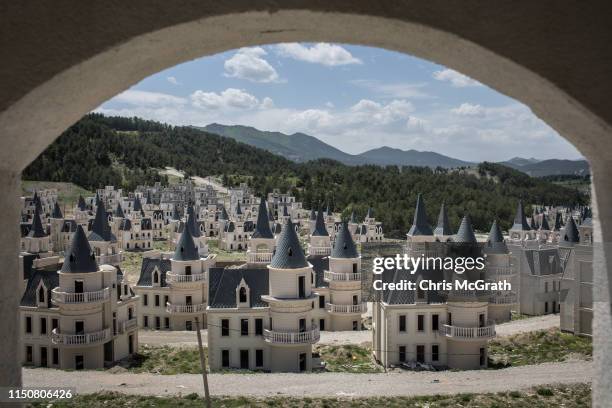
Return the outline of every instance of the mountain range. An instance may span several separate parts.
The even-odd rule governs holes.
[[[342,151],[312,136],[302,133],[296,133],[289,135],[280,132],[262,131],[253,127],[238,125],[225,125],[213,123],[199,129],[257,147],[287,158],[295,162],[303,162],[323,158],[335,160],[348,165],[356,165],[371,164],[384,166],[392,165],[453,168],[474,166],[478,163],[465,161],[429,151],[405,150],[385,146],[354,155]],[[567,174],[582,175],[590,174],[588,164],[585,160],[560,160],[556,159],[544,160],[529,158],[515,157],[509,160],[499,163],[536,177]]]

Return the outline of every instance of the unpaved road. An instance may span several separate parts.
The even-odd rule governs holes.
[[[144,344],[155,345],[192,346],[197,345],[196,335],[194,331],[159,331],[139,330],[139,342]],[[498,336],[505,336],[522,332],[532,331],[546,329],[553,327],[558,327],[560,323],[559,315],[544,315],[510,322],[497,325],[496,330]],[[359,344],[372,341],[372,331],[343,331],[341,332],[321,332],[321,337],[320,344]],[[203,329],[203,341],[206,345],[207,331]]]
[[[365,397],[374,396],[404,396],[442,394],[498,392],[524,389],[539,385],[556,383],[565,384],[590,382],[593,376],[593,365],[591,361],[574,361],[559,363],[550,363],[497,370],[489,370],[429,372],[401,372],[370,374],[329,373],[307,374],[209,374],[210,391],[213,395],[269,397],[274,396],[316,397],[345,396]],[[67,372],[61,370],[37,368],[23,368],[23,387],[68,387],[76,389],[76,393],[95,393],[103,390],[142,395],[167,395],[186,394],[194,392],[202,394],[202,377],[198,374],[166,375],[120,373],[116,374],[100,371]]]

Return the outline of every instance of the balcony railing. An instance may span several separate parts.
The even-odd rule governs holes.
[[[278,344],[312,344],[318,342],[320,338],[320,333],[318,327],[314,326],[311,330],[300,332],[283,332],[271,330],[264,330],[264,339],[268,342]]]
[[[199,304],[185,305],[179,305],[168,303],[166,305],[166,312],[173,314],[184,314],[201,313],[206,311],[206,303]]]
[[[324,280],[329,282],[330,281],[361,281],[361,277],[362,277],[361,273],[340,273],[328,271],[324,271]]]
[[[90,292],[73,293],[67,292],[62,292],[58,286],[52,290],[52,302],[55,303],[70,304],[91,303],[102,302],[107,300],[110,296],[110,292],[108,287],[98,291]]]
[[[97,263],[100,264],[118,265],[119,263],[123,261],[123,254],[121,253],[117,253],[115,254],[105,254],[97,256],[96,257]]]
[[[90,333],[78,334],[67,334],[59,333],[57,329],[53,329],[51,335],[52,342],[55,344],[60,344],[69,346],[86,345],[92,345],[102,343],[110,339],[110,328],[108,328],[103,330],[95,332]]]
[[[206,273],[193,274],[189,275],[183,274],[176,274],[168,272],[166,275],[167,282],[171,284],[176,283],[183,283],[200,282],[206,280]]]
[[[488,322],[486,326],[480,327],[462,327],[450,325],[442,325],[439,331],[439,334],[447,337],[465,340],[472,340],[487,339],[495,337],[496,334],[495,329],[495,324],[492,322]]]
[[[308,250],[309,255],[316,255],[323,256],[330,255],[331,253],[331,246],[329,247],[316,247],[310,246],[309,245]]]
[[[138,323],[137,322],[137,318],[134,317],[134,318],[124,321],[121,323],[120,330],[121,333],[124,333],[133,329],[137,328]]]
[[[273,255],[271,252],[260,252],[250,251],[251,250],[247,251],[247,262],[252,264],[253,263],[270,263]]]
[[[326,309],[331,313],[355,314],[359,313],[359,314],[363,313],[367,311],[367,304],[364,302],[356,305],[347,305],[326,303]]]
[[[513,304],[517,303],[517,297],[516,293],[502,293],[498,294],[495,294],[489,298],[489,303],[494,304],[500,305]]]

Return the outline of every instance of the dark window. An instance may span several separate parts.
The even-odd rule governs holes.
[[[326,330],[325,329],[325,319],[320,319],[319,322],[319,329],[322,331]]]
[[[416,348],[416,356],[417,362],[422,363],[426,362],[425,361],[425,346],[423,345],[417,345]]]
[[[298,279],[298,297],[300,298],[304,298],[306,297],[305,292],[305,277],[303,276],[299,276]]]
[[[75,321],[75,333],[78,335],[83,335],[84,333],[84,322],[82,321]]]
[[[406,360],[406,346],[400,346],[399,349],[399,361],[401,362],[405,362]]]
[[[435,314],[433,315],[432,316],[432,331],[437,331],[439,328],[439,315]]]
[[[158,316],[156,316],[155,319],[155,327],[158,331],[161,327],[161,318]]]
[[[243,369],[249,369],[249,351],[247,350],[240,350],[240,368]]]
[[[432,345],[431,348],[431,360],[434,361],[439,361],[439,346],[437,345]]]
[[[82,355],[76,355],[75,358],[75,368],[76,370],[80,370],[84,368],[84,356]]]
[[[399,331],[402,332],[406,332],[406,316],[404,315],[400,315],[399,318]]]
[[[423,331],[425,330],[424,325],[424,320],[425,316],[420,314],[417,317],[417,330],[419,331]]]
[[[192,321],[186,321],[185,324],[185,330],[188,331],[192,331]]]
[[[128,352],[129,354],[133,354],[134,350],[133,334],[128,337]]]
[[[52,320],[52,330],[55,329],[57,329],[59,324],[58,319],[54,318]]]
[[[40,350],[40,365],[43,367],[47,367],[48,363],[47,362],[47,355],[48,349],[45,347],[41,347]]]
[[[32,362],[33,360],[33,350],[32,346],[26,346],[26,361],[28,362]]]
[[[353,295],[352,299],[353,305],[358,305],[358,297],[357,295]]]
[[[306,353],[300,353],[299,358],[299,371],[301,372],[306,371],[307,366],[306,363]]]
[[[255,319],[255,335],[263,335],[263,319],[259,318]]]
[[[40,319],[40,334],[43,335],[47,333],[47,319],[43,317],[41,318]]]
[[[548,313],[548,302],[545,302],[544,307],[545,305],[544,312],[544,313]]]
[[[164,304],[163,304],[164,306],[168,304],[169,302],[169,298],[168,296],[164,296]]]
[[[483,314],[479,314],[479,327],[484,327],[485,325],[485,315]]]
[[[263,367],[264,363],[263,362],[263,350],[261,349],[257,349],[256,352],[256,359],[255,366],[258,367]]]
[[[52,364],[55,365],[59,365],[59,349],[57,348],[53,348],[52,351]]]
[[[192,305],[192,296],[186,296],[185,301],[186,305]]]
[[[192,271],[191,266],[185,266],[185,275],[191,275]]]
[[[130,306],[130,308],[128,308],[128,320],[131,320],[133,317],[133,310]]]
[[[154,284],[155,283],[159,283],[159,276],[157,272],[154,272],[153,277]]]
[[[241,287],[239,290],[239,301],[240,303],[244,303],[247,302],[247,292],[245,287]]]
[[[352,324],[353,331],[355,331],[359,330],[358,325],[358,321],[353,321]]]
[[[447,316],[447,325],[452,325],[452,313],[448,313]]]
[[[77,280],[74,283],[75,293],[83,293],[83,281]]]
[[[241,319],[241,336],[248,336],[249,334],[249,320],[247,319]]]
[[[323,295],[319,295],[319,307],[320,309],[324,309],[325,307],[325,296]]]
[[[303,318],[299,320],[299,332],[305,332],[306,330],[306,319]]]
[[[222,319],[221,322],[221,336],[229,336],[229,319]]]
[[[160,306],[160,297],[159,295],[155,295],[155,306],[158,307]]]
[[[164,327],[167,329],[171,328],[170,327],[170,322],[168,317],[165,317],[164,320]]]
[[[357,265],[358,264],[354,263],[352,265],[352,269],[353,273],[357,273],[358,272]]]
[[[28,333],[32,333],[32,319],[30,316],[26,316],[26,323],[25,332]]]
[[[222,367],[227,368],[230,366],[229,350],[222,350]]]
[[[480,366],[484,366],[486,362],[486,352],[485,348],[480,348],[479,360],[479,364]]]
[[[145,294],[143,296],[143,306],[148,306],[148,296],[149,295]]]
[[[39,288],[39,292],[38,295],[39,299],[38,299],[40,303],[44,303],[45,301],[45,291],[43,287],[42,286]]]
[[[144,327],[148,327],[148,316],[144,316],[144,320],[143,325]]]

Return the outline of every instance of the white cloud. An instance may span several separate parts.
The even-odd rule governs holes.
[[[409,115],[414,109],[413,105],[409,102],[404,100],[394,100],[385,105],[373,101],[371,100],[363,99],[349,109],[354,115],[353,119],[358,119],[358,121],[370,121],[378,124],[385,125],[401,119],[407,119]]]
[[[284,43],[276,46],[277,53],[282,56],[295,59],[301,61],[329,66],[336,66],[354,64],[362,64],[361,60],[355,57],[347,50],[339,45],[326,43],[317,43],[309,47],[298,43]]]
[[[118,95],[113,98],[114,101],[136,106],[150,106],[148,107],[157,106],[180,105],[187,104],[187,99],[168,94],[154,92],[135,90],[127,90]]]
[[[175,78],[177,77],[172,76],[168,76],[167,79],[168,82],[174,85],[178,85],[182,84]]]
[[[262,47],[253,47],[249,48],[241,48],[230,58],[224,62],[225,76],[244,79],[254,82],[260,82],[264,83],[275,82],[280,82],[279,75],[273,66],[263,58],[267,53]]]
[[[251,109],[259,106],[260,102],[256,97],[242,90],[234,88],[228,88],[220,93],[210,92],[205,92],[201,90],[197,90],[190,96],[193,106],[201,109],[214,110],[225,108],[240,109]],[[273,100],[267,97],[265,102],[269,105]]]
[[[378,96],[388,98],[411,99],[427,99],[434,98],[423,90],[428,85],[424,83],[407,83],[403,82],[395,83],[386,83],[378,80],[362,79],[348,81],[352,84],[368,90],[375,93]]]
[[[260,108],[263,109],[271,109],[274,107],[274,103],[272,99],[269,97],[264,97],[260,105]]]
[[[485,109],[480,105],[476,104],[464,103],[459,106],[459,107],[451,109],[451,112],[457,115],[468,116],[481,116],[485,113]]]
[[[448,68],[440,71],[435,71],[433,74],[433,78],[440,81],[446,81],[450,82],[452,86],[457,87],[462,87],[481,86],[482,84],[456,71]]]

